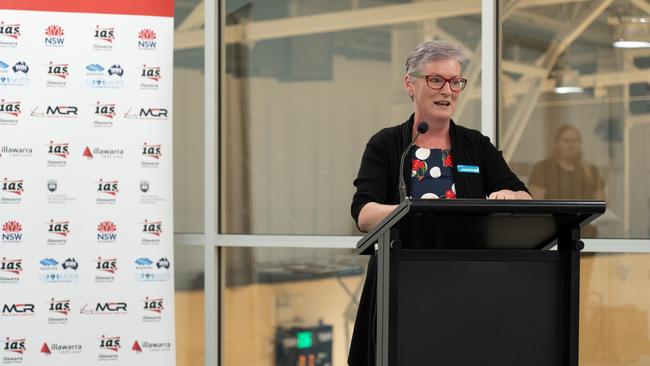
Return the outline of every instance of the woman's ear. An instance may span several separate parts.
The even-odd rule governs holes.
[[[404,86],[407,93],[411,99],[414,95],[414,89],[412,84],[410,81],[410,77],[407,73],[404,78]]]

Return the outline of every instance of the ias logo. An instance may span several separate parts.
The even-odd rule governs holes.
[[[69,221],[58,221],[50,220],[48,226],[48,232],[49,234],[58,235],[63,237],[67,237],[68,236],[70,232],[69,227]]]
[[[6,222],[2,225],[2,243],[20,243],[22,240],[22,232],[23,228],[20,222],[11,220]]]
[[[67,316],[70,312],[70,300],[56,300],[53,298],[50,299],[52,300],[48,302],[49,306],[49,310],[51,313],[60,314]]]
[[[66,143],[59,143],[52,141],[50,141],[48,147],[48,154],[51,156],[59,157],[65,159],[67,159],[69,155],[69,143],[65,142]]]
[[[118,352],[121,347],[120,344],[120,338],[122,338],[118,336],[116,337],[107,337],[103,335],[102,335],[100,339],[100,343],[99,345],[100,349],[108,350],[116,352]]]
[[[3,347],[4,351],[9,352],[16,353],[22,355],[26,350],[25,344],[26,342],[25,338],[17,339],[11,339],[10,337],[6,337],[4,341],[4,345]]]
[[[20,32],[20,24],[16,23],[12,24],[7,24],[3,21],[0,21],[0,37],[16,40],[20,37],[21,33]]]
[[[116,115],[115,108],[115,104],[113,103],[103,104],[98,101],[95,106],[94,114],[98,118],[100,117],[105,119],[112,120],[114,119]]]
[[[105,194],[111,196],[115,197],[119,191],[118,186],[118,180],[106,180],[100,179],[97,183],[97,192]]]
[[[162,221],[149,221],[145,219],[142,228],[142,232],[146,234],[152,235],[158,237],[162,234]]]
[[[22,259],[7,259],[6,257],[2,257],[0,261],[0,271],[13,274],[18,276],[21,274],[22,270]]]
[[[96,25],[96,27],[94,31],[93,37],[96,41],[100,41],[105,43],[107,44],[111,44],[114,42],[115,38],[115,28],[113,27],[109,27],[103,28],[98,25]]]
[[[14,117],[19,117],[19,116],[21,112],[21,102],[19,101],[5,101],[4,99],[0,99],[0,116],[3,114]]]
[[[157,37],[155,31],[149,28],[141,29],[138,35],[138,48],[144,50],[156,50],[157,40],[156,42]]]
[[[97,241],[101,243],[112,243],[116,242],[117,232],[117,228],[115,224],[111,221],[103,221],[98,224],[97,229]]]
[[[142,156],[147,157],[155,160],[159,160],[161,157],[161,144],[149,144],[145,142],[142,149]]]
[[[23,185],[24,179],[10,180],[8,178],[4,178],[0,187],[2,192],[12,195],[20,196],[24,193]]]
[[[55,25],[49,25],[45,30],[45,36],[46,36],[44,41],[46,46],[55,47],[62,47],[65,41],[64,36],[64,30],[61,26]]]
[[[106,272],[113,274],[117,271],[118,267],[117,266],[117,258],[103,259],[102,257],[98,257],[96,261],[96,269],[97,271]]]
[[[163,302],[163,298],[153,298],[145,297],[144,304],[144,310],[147,311],[157,313],[157,314],[161,314],[164,309]]]
[[[66,79],[69,75],[68,68],[69,68],[69,64],[56,64],[51,61],[50,61],[47,68],[47,72],[48,76],[54,77],[62,79]]]
[[[158,82],[161,78],[161,71],[159,66],[148,66],[145,64],[141,70],[141,76],[143,79],[152,80]]]

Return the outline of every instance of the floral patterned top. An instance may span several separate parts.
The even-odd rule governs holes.
[[[437,199],[439,198],[448,199],[456,198],[455,187],[452,174],[453,164],[451,149],[430,149],[413,146],[411,157],[411,185],[410,196],[414,198]]]

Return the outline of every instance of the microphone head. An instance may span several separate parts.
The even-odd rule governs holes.
[[[426,133],[427,132],[429,127],[427,123],[424,120],[417,125],[417,131],[422,134]]]

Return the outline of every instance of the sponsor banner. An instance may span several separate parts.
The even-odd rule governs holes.
[[[0,174],[0,354],[0,365],[122,365],[151,364],[168,366],[175,365],[173,281],[172,142],[173,4],[172,0],[112,1],[73,0],[56,2],[45,0],[4,0],[0,2]]]

